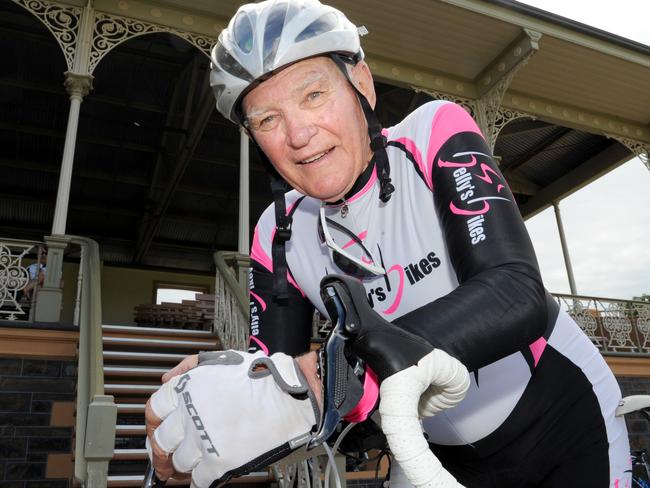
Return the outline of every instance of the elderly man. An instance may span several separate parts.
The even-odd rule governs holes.
[[[244,127],[269,161],[275,199],[257,224],[251,252],[251,354],[266,356],[277,351],[294,356],[307,351],[313,307],[329,316],[318,287],[323,277],[332,273],[355,277],[362,283],[373,312],[432,349],[441,350],[467,367],[472,379],[466,398],[457,406],[423,421],[432,449],[445,466],[464,486],[482,488],[587,486],[621,488],[629,485],[629,448],[624,421],[613,416],[621,392],[602,357],[569,316],[560,310],[544,289],[531,244],[515,202],[476,124],[460,106],[440,101],[425,104],[392,128],[382,129],[373,111],[376,100],[372,76],[363,58],[358,31],[341,12],[312,0],[265,1],[241,7],[213,50],[212,84],[221,114]],[[372,367],[402,352],[397,344],[369,334],[355,339],[351,349]],[[193,464],[157,462],[161,475],[190,470]],[[148,409],[151,428],[170,412]],[[395,467],[390,485],[406,482]],[[197,362],[191,358],[176,371],[185,371]],[[175,449],[153,446],[161,456]],[[295,189],[284,194],[280,179]],[[219,397],[218,383],[209,394]]]

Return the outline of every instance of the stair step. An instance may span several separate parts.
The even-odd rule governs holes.
[[[151,394],[157,391],[160,385],[129,384],[105,384],[104,387],[106,393],[109,394]]]
[[[148,455],[146,449],[114,449],[113,454],[114,452],[113,460],[136,460],[147,459]]]
[[[107,487],[121,488],[122,487],[141,487],[144,480],[144,475],[113,476],[109,475],[107,478]],[[189,486],[189,481],[168,480],[165,484],[165,486]]]
[[[116,425],[116,436],[121,436],[138,435],[145,436],[145,425]]]
[[[184,354],[160,353],[134,352],[128,351],[104,351],[103,356],[105,360],[119,360],[136,361],[140,362],[144,361],[151,362],[163,362],[176,364],[183,360],[188,355]]]
[[[144,479],[144,475],[134,475],[114,476],[109,475],[107,478],[107,487],[121,487],[142,486]],[[266,483],[270,481],[269,473],[265,472],[254,472],[230,480],[227,484],[250,483]],[[189,486],[189,481],[172,480],[166,481],[166,486]]]
[[[121,403],[116,404],[118,414],[123,413],[140,413],[144,414],[145,407],[145,403]]]
[[[216,346],[216,341],[194,340],[168,339],[140,338],[135,338],[119,336],[114,337],[110,336],[103,336],[103,343],[107,345],[152,347],[181,348],[195,350],[213,350]]]
[[[217,337],[212,331],[169,328],[144,327],[120,325],[111,325],[107,324],[102,326],[102,330],[107,333],[117,333],[143,335],[162,335],[175,336],[198,337]]]
[[[159,388],[161,376],[188,356],[201,350],[214,350],[219,348],[219,339],[210,331],[136,327],[107,324],[103,326],[104,390],[107,395],[114,395],[119,418],[115,429],[116,440],[106,487],[142,487],[144,469],[148,460],[146,449],[143,449],[145,436],[144,413],[146,399]],[[167,485],[189,487],[189,481],[170,481]],[[268,482],[268,475],[264,473],[264,481]],[[257,481],[246,477],[241,480]]]
[[[114,366],[104,366],[104,372],[105,376],[126,376],[143,377],[141,376],[160,378],[163,374],[169,370],[169,368],[143,367],[125,366]]]

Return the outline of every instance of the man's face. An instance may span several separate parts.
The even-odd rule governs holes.
[[[318,57],[305,60],[292,65],[262,83],[244,97],[243,107],[252,135],[280,174],[292,187],[304,194],[326,201],[336,201],[342,198],[352,187],[356,179],[366,167],[372,155],[369,145],[366,121],[356,95],[349,83],[332,60],[326,57]],[[351,69],[352,77],[357,87],[373,106],[375,101],[374,85],[366,63],[360,63]]]

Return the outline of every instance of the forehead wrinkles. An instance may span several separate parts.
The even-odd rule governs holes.
[[[277,85],[273,87],[276,91],[288,86],[293,86],[293,88],[286,90],[282,90],[284,94],[263,100],[256,105],[250,106],[246,114],[247,117],[254,117],[262,114],[270,110],[279,103],[298,97],[305,89],[314,84],[321,82],[329,83],[331,80],[331,74],[324,70],[311,70],[304,75],[298,84],[292,83],[291,76],[282,78]]]

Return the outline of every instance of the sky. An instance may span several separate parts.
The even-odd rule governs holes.
[[[578,295],[626,299],[650,293],[650,171],[637,157],[633,159],[561,201],[560,209]],[[650,46],[650,31],[647,20],[650,16],[650,0],[518,0],[527,4]],[[526,221],[539,261],[543,279],[547,289],[553,293],[570,293],[554,211],[552,207]],[[650,89],[650,78],[644,81]]]

